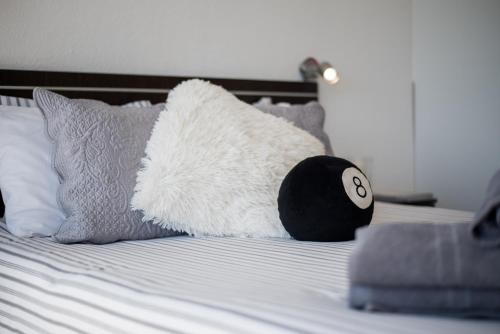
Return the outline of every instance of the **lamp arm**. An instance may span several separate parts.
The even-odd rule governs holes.
[[[302,77],[304,81],[314,81],[318,76],[321,73],[320,64],[316,59],[312,57],[307,57],[301,64],[299,68]]]

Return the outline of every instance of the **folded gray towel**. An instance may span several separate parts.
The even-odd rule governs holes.
[[[377,224],[357,231],[357,243],[352,253],[349,265],[350,289],[350,305],[355,308],[374,309],[378,310],[472,316],[500,317],[500,250],[496,248],[482,248],[470,236],[471,223],[452,223],[444,224],[422,223]]]
[[[486,198],[476,215],[474,220],[474,224],[472,230],[472,234],[475,239],[478,240],[481,245],[486,246],[500,247],[500,171],[499,169],[490,182],[487,192]]]
[[[432,315],[459,317],[492,318],[496,319],[500,318],[500,289],[475,289],[453,288],[405,288],[383,287],[372,287],[356,285],[351,287],[350,292],[350,306],[357,309],[364,309],[372,311],[376,311],[402,313],[414,313]]]

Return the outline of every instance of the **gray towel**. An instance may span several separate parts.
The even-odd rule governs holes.
[[[479,244],[489,247],[500,247],[500,170],[498,170],[490,182],[487,192],[486,198],[478,212],[476,214],[472,230],[473,239],[474,238],[479,241]]]
[[[350,289],[350,305],[355,308],[382,310],[389,311],[426,313],[468,316],[500,317],[500,250],[496,248],[482,248],[470,235],[471,223],[451,223],[445,224],[417,223],[378,224],[358,230],[356,246],[351,256],[349,265]]]

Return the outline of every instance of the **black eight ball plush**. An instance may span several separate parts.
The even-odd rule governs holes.
[[[373,213],[374,203],[372,191],[368,179],[354,164],[344,159],[328,156],[316,156],[304,160],[298,164],[290,171],[281,184],[278,199],[279,214],[282,224],[293,238],[304,241],[345,241],[354,239],[356,228],[370,224]]]

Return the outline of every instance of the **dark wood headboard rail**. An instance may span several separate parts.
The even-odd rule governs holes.
[[[59,93],[70,98],[80,98],[95,99],[118,105],[137,100],[149,100],[154,103],[164,102],[169,91],[183,81],[194,77],[146,75],[66,72],[19,70],[0,69],[0,95],[28,98],[32,98],[32,91],[34,87],[43,87]],[[256,102],[262,97],[271,97],[274,102],[303,103],[318,99],[318,91],[317,84],[313,82],[258,80],[211,78],[200,78],[221,86],[236,95],[240,99],[249,103]],[[0,218],[3,214],[4,207],[0,192]]]
[[[31,97],[33,87],[43,87],[61,93],[70,98],[89,98],[102,100],[111,104],[121,104],[136,100],[147,99],[155,103],[165,101],[167,93],[179,83],[193,77],[140,75],[91,73],[6,70],[0,70],[0,94],[21,97]],[[317,99],[317,84],[309,82],[287,81],[253,80],[210,78],[200,78],[222,86],[243,100],[249,102],[254,102],[263,96],[271,96],[275,102],[303,103]]]

